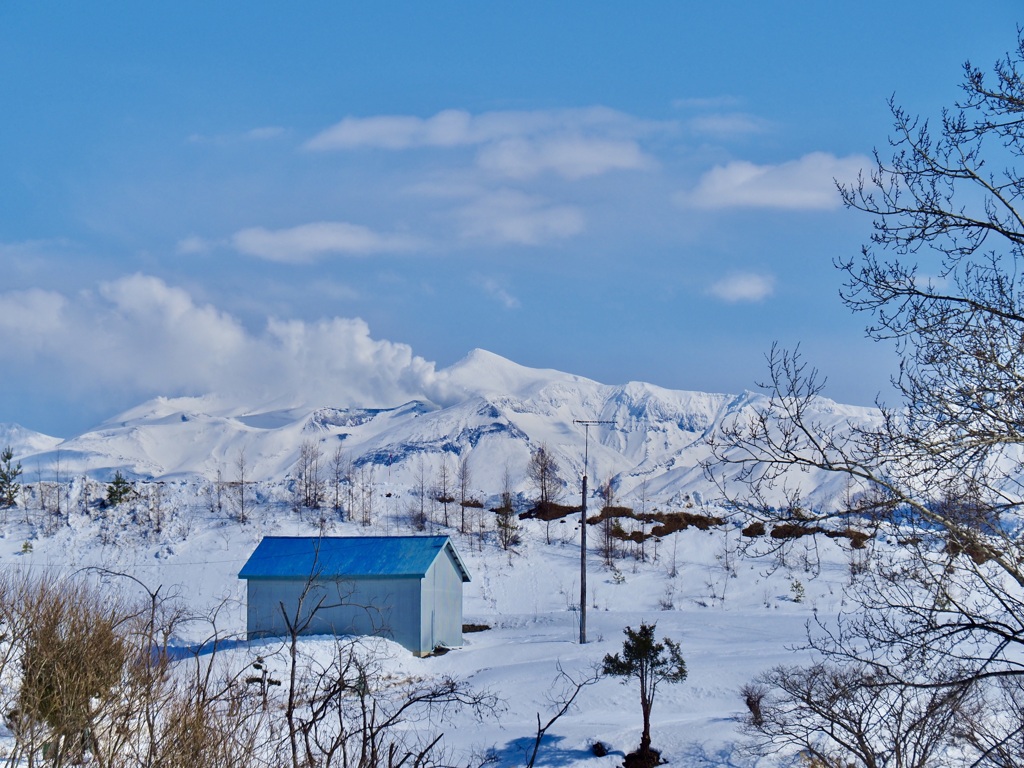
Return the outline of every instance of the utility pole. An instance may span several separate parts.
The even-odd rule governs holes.
[[[580,644],[586,644],[586,606],[587,600],[586,537],[587,515],[587,481],[589,445],[589,427],[594,425],[613,424],[613,421],[601,420],[574,420],[574,424],[584,425],[585,431],[585,454],[582,481],[581,530],[581,556],[580,567],[581,571],[580,578],[581,583],[580,602],[580,629],[579,640]]]

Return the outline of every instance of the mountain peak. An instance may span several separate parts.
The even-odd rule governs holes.
[[[9,446],[16,456],[22,456],[52,449],[61,442],[61,438],[54,437],[27,429],[16,423],[0,424],[0,451]]]
[[[477,348],[472,350],[466,357],[441,372],[451,384],[457,386],[474,395],[502,394],[525,395],[555,381],[571,382],[590,381],[584,378],[552,369],[543,369],[531,368],[521,365],[489,351]]]

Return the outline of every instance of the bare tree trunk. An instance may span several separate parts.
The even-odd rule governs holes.
[[[249,508],[248,487],[250,483],[245,452],[244,448],[240,448],[237,455],[235,464],[236,472],[234,487],[235,495],[236,517],[237,521],[243,524],[248,522]]]
[[[468,501],[469,487],[471,483],[471,473],[468,460],[468,455],[464,455],[460,460],[458,468],[458,479],[460,495],[460,507],[461,511],[460,524],[460,531],[463,535],[467,533],[466,520],[466,502]]]

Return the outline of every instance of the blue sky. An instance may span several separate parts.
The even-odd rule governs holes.
[[[150,397],[218,392],[255,403],[281,394],[332,405],[380,405],[430,392],[436,373],[478,346],[532,367],[556,368],[610,383],[641,380],[676,389],[734,392],[756,388],[772,341],[800,348],[829,378],[827,394],[841,401],[870,404],[897,363],[892,349],[863,340],[863,324],[840,304],[834,258],[854,254],[871,231],[868,218],[840,208],[831,179],[850,179],[889,135],[888,96],[928,117],[955,101],[964,60],[987,67],[1015,43],[1019,4],[996,0],[969,15],[963,2],[814,2],[212,3],[0,3],[0,366],[0,421],[67,436]]]

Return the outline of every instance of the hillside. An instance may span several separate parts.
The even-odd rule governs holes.
[[[696,766],[746,765],[740,753],[741,686],[767,667],[807,657],[791,649],[803,639],[805,622],[814,617],[826,620],[840,612],[855,553],[843,540],[789,542],[786,560],[744,558],[738,521],[704,530],[692,527],[645,542],[642,559],[638,547],[619,541],[609,565],[602,551],[599,525],[590,527],[588,610],[589,644],[578,645],[579,567],[579,521],[574,515],[547,526],[539,520],[521,520],[518,543],[506,551],[499,545],[492,512],[476,510],[468,534],[459,533],[455,516],[447,527],[434,508],[426,532],[451,535],[473,578],[465,589],[465,621],[488,629],[465,635],[465,646],[439,657],[416,659],[393,643],[378,643],[373,657],[384,673],[397,679],[431,679],[450,675],[500,698],[500,711],[477,721],[468,711],[417,726],[441,733],[455,765],[523,766],[535,733],[537,714],[549,718],[560,670],[581,679],[607,654],[621,649],[623,627],[656,621],[659,633],[680,642],[691,674],[684,683],[661,690],[654,712],[654,743],[673,764]],[[185,655],[216,632],[221,639],[223,664],[243,670],[260,656],[279,679],[287,674],[287,645],[276,639],[244,643],[245,591],[236,574],[262,536],[325,533],[330,535],[405,534],[418,532],[404,499],[381,497],[369,526],[358,519],[342,520],[330,510],[295,510],[274,484],[256,483],[247,523],[239,524],[227,490],[223,508],[193,478],[136,484],[138,496],[111,509],[96,502],[103,489],[73,482],[60,514],[51,495],[44,511],[33,496],[28,507],[8,511],[0,531],[0,569],[52,576],[97,576],[102,588],[136,601],[146,600],[147,590],[173,598],[191,615],[217,617],[180,625],[170,642]],[[639,740],[640,716],[634,687],[606,678],[582,693],[577,705],[551,729],[537,765],[615,768]],[[300,649],[306,662],[329,664],[334,645],[327,639],[304,639]],[[610,755],[597,759],[589,751],[595,740],[610,746]]]
[[[765,403],[763,396],[747,392],[739,396],[668,390],[638,381],[611,386],[552,370],[529,369],[479,349],[436,376],[452,399],[446,406],[422,399],[378,409],[359,409],[335,403],[254,405],[225,402],[217,396],[158,398],[134,407],[79,435],[62,440],[15,431],[8,440],[28,474],[46,479],[86,477],[106,481],[117,471],[139,480],[232,479],[242,458],[249,478],[284,483],[295,476],[302,444],[311,441],[319,448],[325,465],[339,449],[356,468],[372,473],[373,481],[392,492],[413,488],[425,472],[432,479],[446,459],[454,465],[465,456],[472,467],[474,492],[493,497],[500,490],[507,465],[516,490],[527,491],[525,471],[531,453],[544,444],[558,463],[565,496],[574,496],[583,468],[585,432],[576,420],[598,420],[612,423],[590,428],[589,445],[591,485],[610,482],[619,498],[645,497],[660,504],[677,503],[686,498],[713,501],[719,493],[705,478],[699,464],[709,456],[704,437],[727,422],[748,419]],[[869,422],[878,417],[874,411],[820,399],[815,417],[827,426]],[[844,491],[832,478],[811,474],[797,478],[810,502],[826,504]]]
[[[676,765],[742,765],[739,687],[770,665],[793,661],[809,617],[827,620],[840,610],[856,552],[843,540],[790,541],[781,556],[750,560],[743,552],[742,519],[661,534],[640,544],[601,538],[601,525],[589,526],[588,645],[577,644],[579,600],[579,521],[575,514],[550,522],[522,519],[514,547],[502,549],[493,514],[507,468],[523,510],[532,491],[525,472],[530,453],[545,444],[560,466],[563,502],[575,502],[586,434],[573,420],[611,420],[590,432],[590,474],[600,482],[612,481],[619,502],[650,512],[718,514],[717,493],[701,473],[705,435],[728,420],[748,418],[765,401],[753,393],[736,396],[671,391],[637,381],[613,387],[555,371],[529,369],[480,350],[440,374],[447,391],[462,393],[443,406],[425,399],[379,409],[288,403],[255,406],[227,403],[214,396],[154,399],[64,441],[9,425],[0,434],[23,462],[25,494],[0,527],[0,564],[6,571],[56,575],[102,573],[102,586],[138,600],[141,586],[179,599],[190,614],[215,615],[217,636],[236,639],[245,629],[245,594],[236,572],[263,535],[276,534],[376,535],[419,532],[415,510],[426,509],[425,530],[452,536],[473,574],[466,593],[465,621],[489,628],[466,636],[465,647],[436,658],[414,659],[390,642],[379,645],[376,659],[391,676],[431,679],[449,674],[500,697],[501,711],[480,721],[458,713],[429,727],[446,733],[444,744],[459,764],[523,765],[540,715],[548,718],[560,668],[577,679],[621,646],[623,627],[656,621],[659,632],[680,642],[691,673],[687,682],[660,692],[654,715],[654,741]],[[538,765],[617,766],[639,738],[635,691],[607,678],[588,689],[546,738]],[[340,448],[347,474],[339,511],[332,508],[330,481],[320,510],[297,503],[303,445],[319,454],[319,474],[328,475],[331,456]],[[444,507],[419,495],[424,482],[432,487],[444,460],[453,466],[464,457],[472,471],[470,495],[486,502],[483,508],[452,508],[446,525]],[[234,640],[225,645],[230,663],[242,668],[260,655],[275,673],[285,674],[286,658],[281,641],[246,643]],[[817,417],[837,425],[872,420],[873,412],[820,400]],[[180,626],[171,642],[183,650],[210,638],[211,624],[202,620]],[[101,503],[115,471],[132,481],[133,494],[113,508]],[[825,503],[839,491],[812,474],[801,476],[810,497]],[[302,645],[308,658],[326,663],[332,643],[311,638]],[[593,757],[589,748],[597,740],[612,748],[608,757]],[[626,529],[656,530],[625,520]]]

